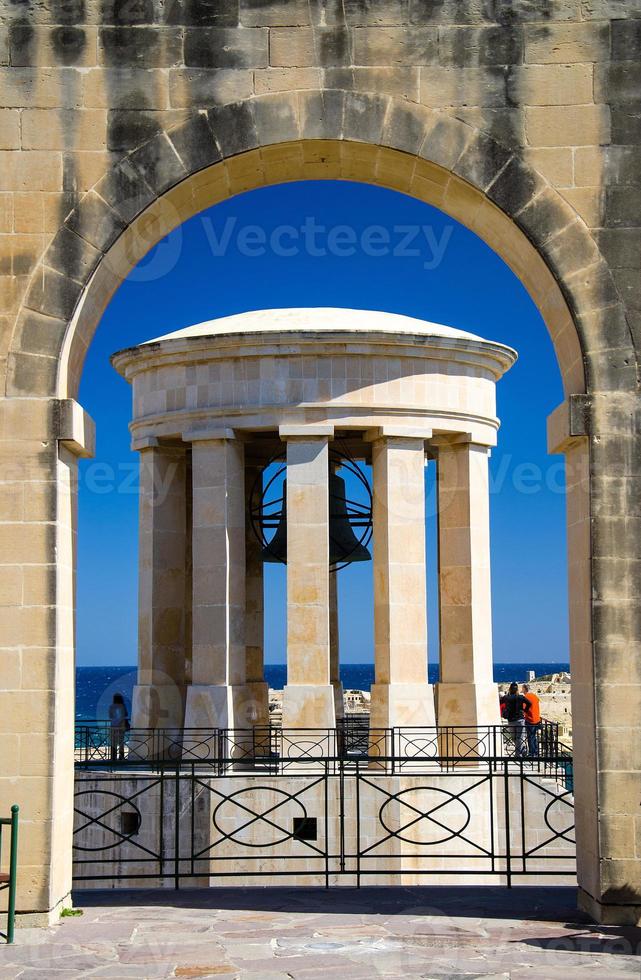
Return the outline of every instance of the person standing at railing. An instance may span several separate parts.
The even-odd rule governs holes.
[[[110,735],[111,749],[111,761],[124,760],[125,735],[126,731],[130,729],[127,711],[122,694],[116,693],[113,697],[112,703],[109,707]]]
[[[539,754],[539,734],[541,726],[540,702],[538,696],[533,692],[531,692],[527,684],[523,684],[521,690],[522,695],[528,703],[528,707],[525,711],[525,721],[528,749],[528,754],[530,758],[538,758]]]
[[[511,682],[507,695],[501,697],[501,704],[503,708],[502,716],[507,722],[507,732],[514,742],[516,755],[519,758],[523,758],[526,754],[525,713],[528,707],[528,703],[524,696],[519,693],[517,682]]]

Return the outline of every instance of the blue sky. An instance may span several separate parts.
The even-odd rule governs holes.
[[[287,184],[242,194],[195,217],[158,244],[124,282],[106,310],[87,357],[80,394],[82,404],[97,422],[97,458],[83,462],[80,480],[78,566],[78,664],[83,665],[134,664],[136,659],[137,574],[137,457],[129,451],[130,387],[110,366],[112,352],[195,322],[252,309],[294,306],[341,306],[392,311],[452,325],[510,345],[519,351],[519,361],[498,385],[498,406],[502,425],[491,463],[491,509],[494,653],[496,662],[568,661],[565,520],[562,459],[546,454],[545,419],[562,399],[560,374],[548,333],[528,294],[505,264],[476,236],[439,211],[399,193],[350,182],[322,181]],[[341,656],[346,663],[372,660],[371,562],[340,572]],[[284,569],[271,566],[267,568],[266,661],[284,662]],[[430,660],[436,659],[435,524],[428,520]],[[428,474],[428,507],[433,476]]]

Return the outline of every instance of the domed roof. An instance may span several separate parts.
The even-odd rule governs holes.
[[[315,307],[309,308],[262,309],[232,315],[189,326],[145,342],[150,344],[164,341],[236,334],[271,332],[324,332],[386,333],[416,335],[482,342],[483,337],[448,326],[400,314],[360,309]]]

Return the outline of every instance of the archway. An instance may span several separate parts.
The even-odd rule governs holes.
[[[636,365],[627,327],[610,274],[588,232],[573,210],[516,155],[456,120],[390,99],[326,92],[261,98],[196,115],[177,129],[153,138],[115,166],[68,217],[34,276],[11,347],[7,380],[7,396],[63,399],[55,435],[73,451],[81,444],[78,412],[67,400],[75,395],[84,353],[109,296],[140,255],[186,217],[234,192],[276,181],[312,176],[350,177],[400,189],[433,203],[478,233],[517,272],[542,314],[556,347],[568,399],[552,420],[552,447],[567,453],[572,653],[575,694],[577,773],[577,808],[580,814],[580,878],[586,904],[596,912],[603,896],[614,904],[634,904],[636,892],[609,876],[600,848],[597,803],[606,791],[597,744],[597,729],[615,724],[602,697],[595,707],[593,641],[612,646],[612,624],[594,619],[589,584],[602,596],[612,591],[605,566],[592,563],[591,512],[615,501],[616,489],[596,480],[609,458],[609,476],[629,476],[629,460],[612,450],[627,408],[609,394],[625,382],[629,392],[636,388]],[[70,558],[57,566],[56,635],[72,630],[72,605],[60,601],[61,593],[71,594],[73,506],[63,484],[73,479],[73,459],[65,458],[58,476],[57,548]],[[62,832],[69,813],[65,775],[72,760],[67,744],[54,773],[53,796],[59,795],[56,826]],[[55,707],[63,727],[69,709],[58,699]],[[586,436],[595,431],[599,436],[590,459]],[[614,557],[623,557],[632,550],[617,540]],[[628,618],[634,611],[628,606],[617,614]],[[64,684],[65,669],[60,670],[58,684]],[[64,890],[64,869],[57,890]]]

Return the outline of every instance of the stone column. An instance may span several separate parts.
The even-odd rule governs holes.
[[[383,435],[373,440],[373,529],[375,641],[375,683],[372,688],[370,722],[372,731],[393,726],[431,726],[435,725],[433,690],[427,679],[426,557],[425,540],[424,437]]]
[[[164,447],[152,438],[140,447],[139,547],[139,623],[138,682],[133,692],[132,723],[135,728],[181,728],[183,724],[186,651],[185,647],[186,625],[185,592],[186,560],[186,465],[184,448]]]
[[[333,728],[337,722],[330,668],[329,577],[328,441],[333,432],[331,426],[301,426],[281,426],[280,436],[287,441],[287,678],[283,701],[283,728]]]
[[[246,529],[245,554],[246,624],[246,672],[248,703],[247,712],[249,725],[262,726],[269,724],[268,686],[264,678],[264,592],[262,548],[251,526],[248,516],[251,491],[255,481],[260,477],[261,467],[248,465],[245,470]]]
[[[437,691],[438,725],[500,725],[498,688],[493,682],[488,467],[490,447],[467,442],[447,442],[443,439],[438,446],[437,474],[439,543],[440,675]]]
[[[186,728],[245,728],[248,724],[247,711],[245,629],[246,600],[245,585],[245,519],[244,448],[230,428],[191,434],[184,436],[192,441],[193,527],[192,531],[193,595],[192,638],[192,683],[187,692]]]
[[[344,706],[343,689],[340,677],[340,637],[338,603],[338,572],[332,572],[329,576],[329,619],[330,641],[330,681],[334,690],[336,719],[344,718]]]

